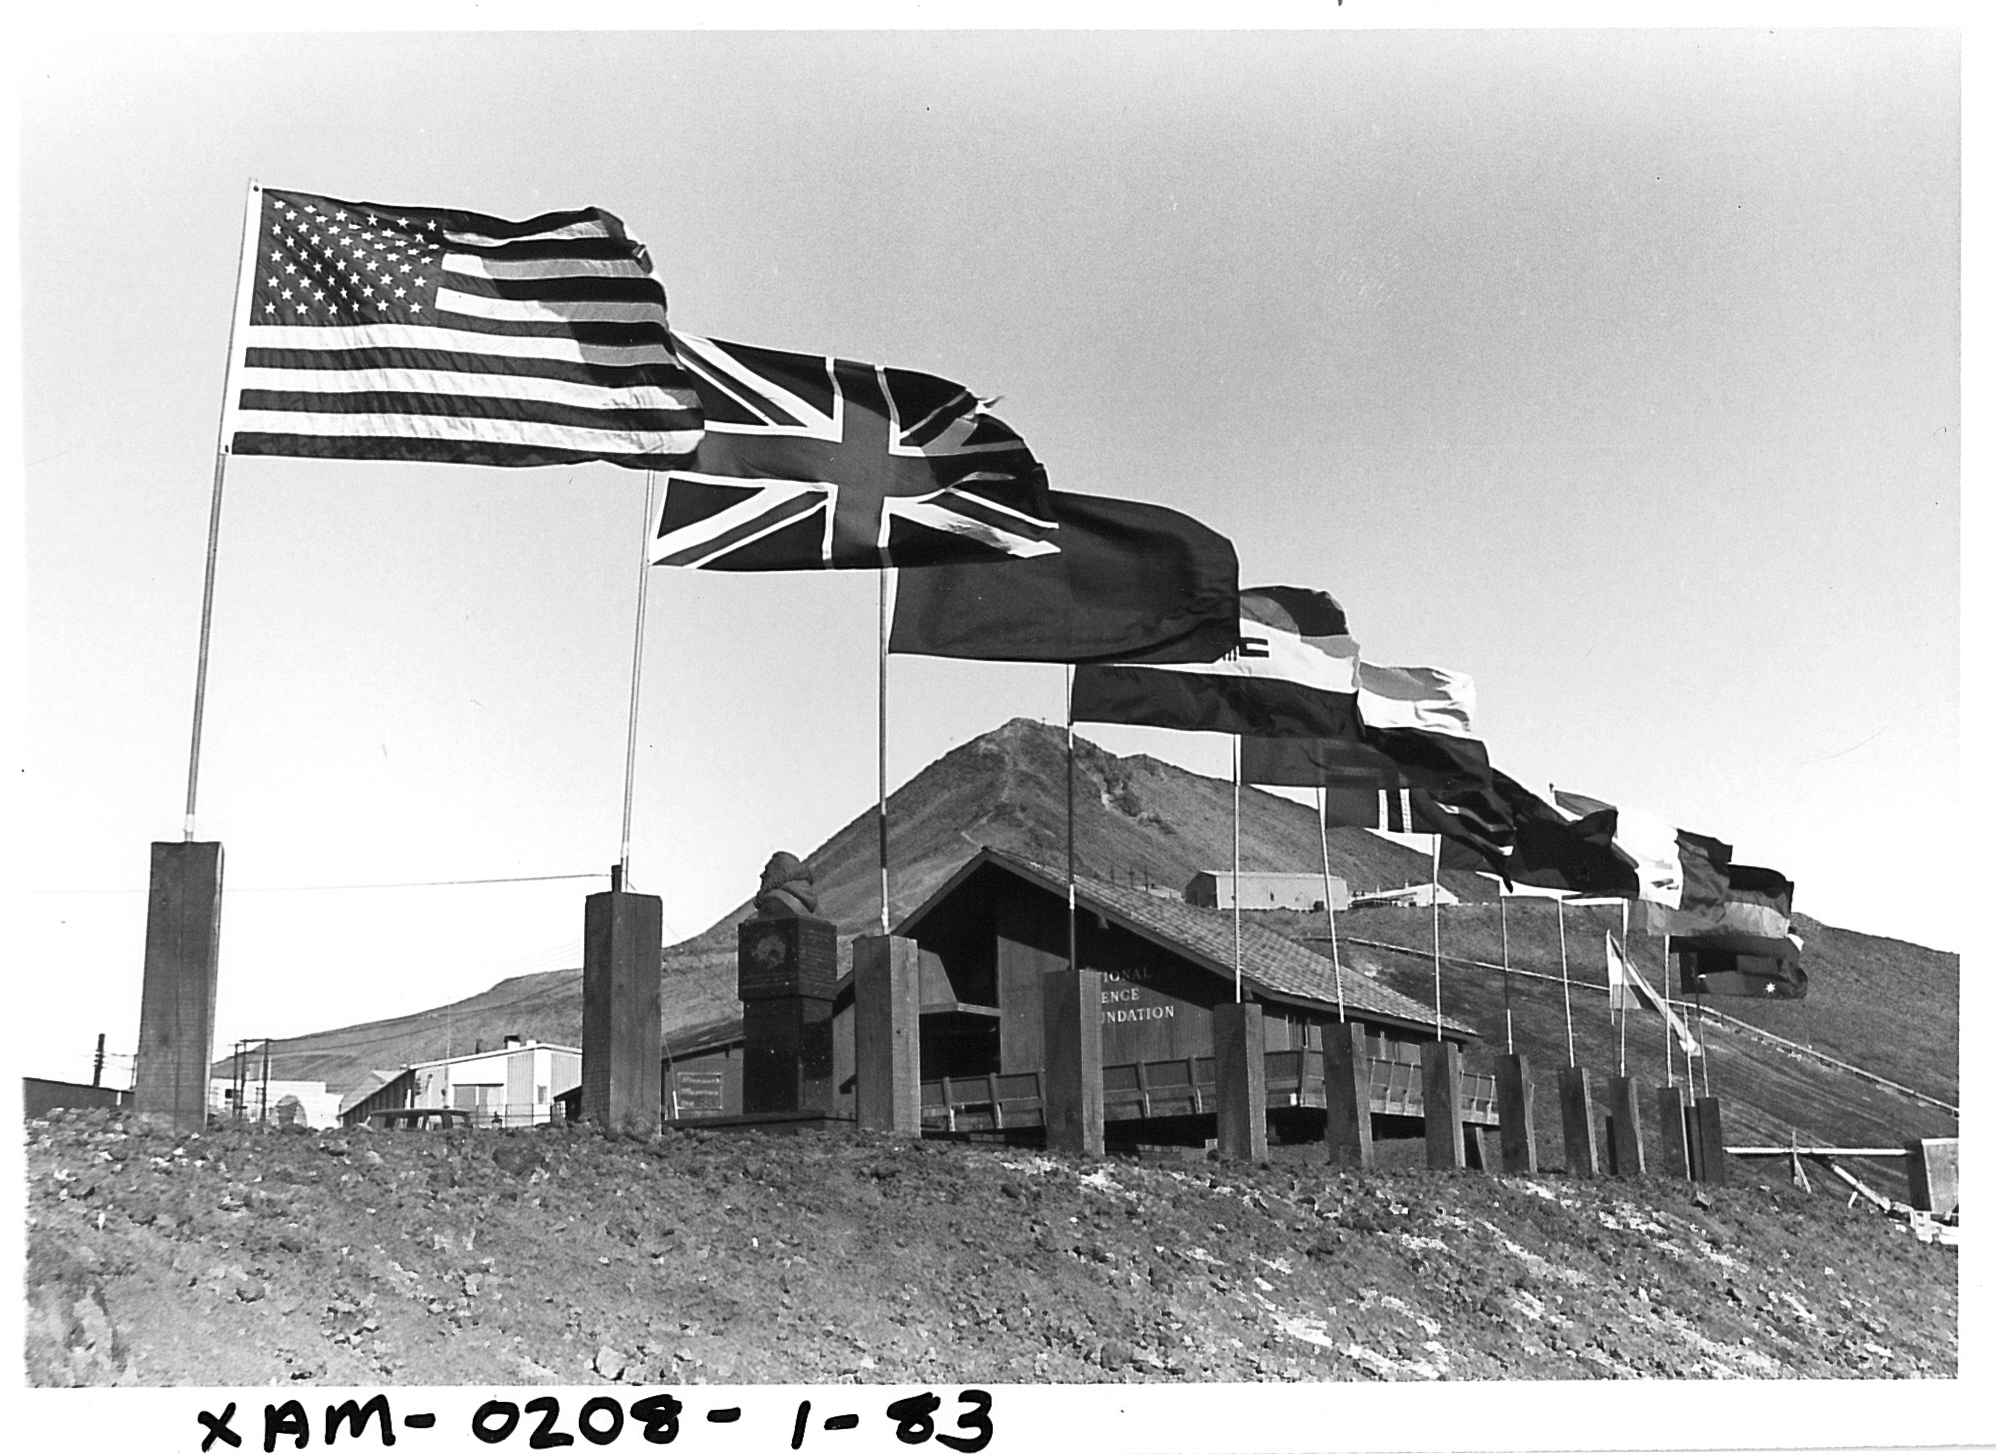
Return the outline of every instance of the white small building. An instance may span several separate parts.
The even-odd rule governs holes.
[[[317,1129],[338,1126],[341,1097],[321,1081],[263,1079],[252,1074],[240,1088],[232,1078],[210,1078],[208,1106],[210,1113],[225,1120],[240,1119],[282,1126],[295,1124]],[[241,1090],[240,1106],[236,1097]]]
[[[1409,885],[1396,889],[1387,889],[1360,895],[1351,901],[1351,908],[1379,907],[1431,907],[1437,904],[1445,906],[1460,903],[1459,897],[1446,887],[1429,882]]]
[[[581,1084],[581,1052],[578,1048],[553,1045],[509,1035],[498,1049],[414,1064],[410,1106],[470,1110],[479,1125],[529,1125],[551,1120],[555,1098]]]
[[[1321,873],[1298,873],[1243,871],[1238,875],[1240,908],[1247,909],[1290,909],[1322,911],[1325,904],[1325,876]],[[1204,870],[1197,872],[1184,888],[1183,901],[1198,907],[1228,909],[1235,907],[1235,874],[1230,870]],[[1350,904],[1350,892],[1344,880],[1334,876],[1330,878],[1331,908],[1341,910]]]

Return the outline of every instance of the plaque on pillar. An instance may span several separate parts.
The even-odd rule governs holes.
[[[748,1115],[783,1112],[828,1115],[833,1106],[832,1002],[838,977],[838,942],[836,926],[815,916],[817,902],[810,871],[793,854],[777,853],[766,864],[754,903],[755,915],[738,925],[738,996],[744,1004],[743,1111]]]

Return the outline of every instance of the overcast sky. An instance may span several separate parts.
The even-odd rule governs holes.
[[[1651,810],[1798,880],[1797,909],[1845,927],[1960,948],[1951,816],[1959,722],[1961,42],[1952,31],[596,34],[106,37],[46,47],[22,93],[21,238],[26,563],[25,930],[30,1032],[52,1075],[85,1072],[93,1035],[135,1043],[148,842],[179,839],[209,491],[246,183],[511,216],[596,204],[648,244],[677,325],[691,333],[932,370],[993,396],[1062,488],[1150,500],[1192,513],[1237,542],[1244,583],[1313,586],[1339,596],[1370,659],[1471,672],[1493,761],[1513,776]],[[616,858],[644,476],[606,466],[521,470],[242,458],[227,474],[198,827],[228,854],[217,1045],[429,1007],[516,973],[577,963],[586,882],[329,891],[326,886],[600,873]],[[736,576],[652,572],[632,875],[684,937],[747,896],[772,850],[808,851],[873,800],[875,577]],[[1060,669],[894,659],[891,778],[1016,715],[1061,720]],[[1224,774],[1226,739],[1090,727],[1099,742]]]

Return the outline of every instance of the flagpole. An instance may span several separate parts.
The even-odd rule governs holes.
[[[619,885],[628,889],[635,760],[637,750],[642,657],[650,565],[650,546],[655,474],[647,469],[645,477],[645,494],[635,618],[619,862]]]
[[[233,385],[237,367],[239,331],[253,290],[254,274],[246,265],[261,216],[259,185],[253,177],[248,183],[239,253],[235,309],[232,315],[214,470],[197,655],[197,671],[192,714],[190,754],[183,823],[184,841],[194,842],[200,750],[205,706],[205,697],[225,474],[229,454],[229,426],[233,412]]]
[[[1074,668],[1072,663],[1065,665],[1067,714],[1066,733],[1066,875],[1068,958],[1070,970],[1078,971],[1078,919],[1075,862],[1075,800],[1074,787],[1075,745],[1072,694]]]
[[[1662,937],[1662,959],[1660,977],[1660,991],[1664,1009],[1663,1020],[1663,1034],[1665,1054],[1666,1087],[1674,1087],[1674,1066],[1671,1039],[1669,980],[1670,970],[1670,957],[1669,952],[1670,936],[1667,930]]]
[[[1500,921],[1500,933],[1502,945],[1503,985],[1505,1011],[1506,1043],[1506,1054],[1515,1054],[1511,993],[1510,961],[1508,942],[1508,925],[1506,907],[1506,897],[1500,888],[1499,897]]]
[[[1435,1033],[1438,1041],[1442,1039],[1442,1013],[1441,980],[1439,872],[1441,847],[1441,836],[1435,833],[1432,837],[1431,898],[1433,941],[1433,968],[1435,999]]]
[[[1629,1004],[1632,988],[1627,983],[1624,975],[1618,1046],[1618,1075],[1626,1078],[1626,1036]],[[1626,964],[1629,926],[1629,900],[1623,899],[1622,904],[1622,936],[1620,950]],[[1611,1001],[1611,1018],[1614,1007]]]
[[[1328,919],[1340,1024],[1346,1023],[1346,1008],[1344,1000],[1328,849],[1327,822],[1327,793],[1325,785],[1319,784],[1320,831],[1326,911]]]
[[[886,937],[890,929],[887,802],[888,794],[888,663],[890,566],[884,565],[878,570],[879,618],[878,665],[878,848],[880,895],[880,933]]]
[[[1235,994],[1237,1004],[1242,1001],[1242,978],[1240,860],[1241,743],[1237,733],[1233,738],[1233,867],[1232,880]]]
[[[1704,997],[1702,993],[1697,1000],[1698,1038],[1701,1048],[1700,1067],[1703,1078],[1705,1096],[1709,1098],[1712,1094],[1710,1071],[1711,1055],[1707,1042],[1709,1035],[1704,1023]]]
[[[1567,1043],[1569,1055],[1569,1069],[1577,1063],[1575,1055],[1566,937],[1564,931],[1564,896],[1556,898],[1556,916],[1558,924]]]

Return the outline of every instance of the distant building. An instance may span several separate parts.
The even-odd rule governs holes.
[[[1325,904],[1325,876],[1321,873],[1297,873],[1242,871],[1238,877],[1241,909],[1290,909],[1322,911]],[[1183,901],[1194,906],[1230,910],[1235,906],[1234,887],[1236,875],[1230,870],[1199,870],[1184,887]],[[1331,907],[1341,911],[1350,905],[1350,892],[1343,878],[1330,877]]]
[[[233,1079],[212,1077],[209,1084],[208,1110],[212,1116],[226,1121],[240,1119],[275,1125],[300,1125],[313,1128],[325,1128],[339,1124],[340,1095],[331,1092],[324,1081],[314,1081],[249,1078],[239,1086]]]
[[[110,1087],[34,1077],[23,1077],[23,1108],[26,1119],[44,1119],[51,1109],[115,1109],[129,1104],[131,1092]]]
[[[471,1112],[477,1125],[529,1125],[550,1121],[558,1097],[581,1084],[581,1052],[578,1048],[546,1044],[509,1035],[499,1049],[416,1064],[408,1068],[410,1079],[402,1106],[448,1108]],[[393,1097],[399,1077],[373,1094],[385,1101]],[[345,1112],[348,1119],[357,1119],[358,1104]]]
[[[1420,883],[1389,890],[1382,890],[1361,895],[1351,900],[1350,908],[1381,907],[1431,907],[1438,903],[1445,906],[1460,903],[1459,897],[1446,887],[1430,883]]]

